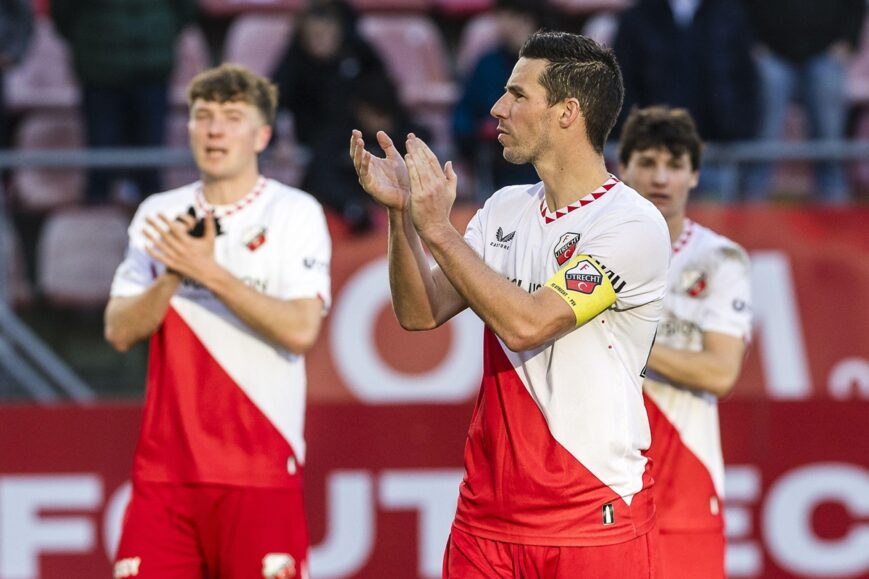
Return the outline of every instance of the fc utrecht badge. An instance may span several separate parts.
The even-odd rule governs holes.
[[[590,294],[601,284],[603,276],[595,266],[588,259],[583,259],[574,266],[565,272],[565,284],[567,289],[585,294]]]
[[[243,235],[242,240],[245,245],[251,252],[255,251],[266,242],[266,227],[255,225],[246,229]]]
[[[568,233],[563,234],[557,243],[554,253],[556,260],[559,265],[563,265],[570,260],[574,253],[581,234],[568,232]]]
[[[297,577],[297,572],[294,558],[290,555],[286,553],[269,553],[262,559],[262,577],[269,579],[293,579]]]
[[[680,282],[681,287],[683,291],[693,298],[701,297],[706,294],[707,284],[707,277],[704,271],[686,271],[682,273]]]

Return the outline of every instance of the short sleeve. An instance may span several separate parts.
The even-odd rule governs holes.
[[[750,268],[747,256],[742,250],[726,249],[723,256],[710,279],[710,287],[704,303],[699,325],[702,331],[717,332],[749,340],[751,331],[751,311]]]
[[[323,302],[326,311],[331,305],[331,284],[330,275],[331,253],[331,241],[322,207],[312,200],[300,210],[296,211],[292,222],[289,226],[286,241],[286,267],[282,267],[279,282],[277,297],[284,299],[320,298]]]
[[[145,252],[146,240],[142,232],[144,225],[145,216],[148,211],[147,204],[142,204],[137,211],[128,229],[128,244],[124,259],[118,267],[114,276],[110,292],[111,297],[129,297],[141,294],[152,284],[154,280],[166,267],[155,261]]]
[[[610,226],[604,232],[585,242],[580,241],[581,246],[578,251],[597,259],[609,277],[616,295],[615,308],[622,310],[640,306],[663,298],[666,288],[668,270],[671,250],[669,236],[662,217],[648,213],[638,213],[636,217]]]
[[[486,205],[478,210],[468,224],[465,231],[464,238],[470,247],[482,258],[484,253],[484,218],[486,211]]]

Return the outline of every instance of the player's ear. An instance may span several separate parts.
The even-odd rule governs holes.
[[[257,131],[255,146],[256,153],[260,153],[265,150],[269,143],[273,134],[273,130],[272,126],[263,124]]]
[[[582,114],[578,99],[571,97],[565,99],[560,105],[561,109],[559,113],[559,125],[563,128],[567,128],[579,120]]]

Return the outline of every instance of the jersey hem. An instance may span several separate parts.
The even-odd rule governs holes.
[[[622,529],[617,532],[606,532],[606,536],[602,537],[600,532],[592,534],[583,534],[571,537],[517,534],[474,526],[458,520],[454,520],[453,527],[463,532],[485,539],[508,543],[539,546],[564,547],[580,547],[612,545],[631,541],[652,531],[655,526],[655,516],[639,525],[634,525]]]

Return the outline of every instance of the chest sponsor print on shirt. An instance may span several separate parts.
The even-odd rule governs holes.
[[[490,242],[490,246],[503,249],[509,249],[511,243],[514,238],[516,232],[515,231],[505,234],[502,227],[498,227],[495,236],[496,240]]]
[[[577,233],[567,232],[561,236],[555,247],[554,254],[556,260],[559,266],[561,266],[568,262],[574,254],[578,243],[582,234]]]
[[[590,294],[594,292],[595,288],[601,284],[603,277],[596,267],[588,259],[583,259],[570,269],[565,272],[565,285],[568,290],[575,291],[585,294]]]
[[[244,244],[251,252],[255,251],[265,244],[266,240],[266,228],[261,225],[251,225],[245,229],[242,236],[242,240]]]

